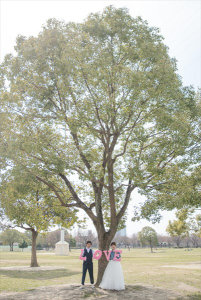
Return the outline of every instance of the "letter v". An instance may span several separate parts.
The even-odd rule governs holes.
[[[108,262],[110,257],[111,251],[111,250],[105,250],[103,251],[106,257],[106,258]],[[108,254],[106,253],[109,252]]]

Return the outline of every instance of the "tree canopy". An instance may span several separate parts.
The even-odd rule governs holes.
[[[176,59],[169,56],[168,48],[163,42],[163,38],[156,27],[149,27],[148,22],[139,17],[133,18],[125,7],[117,9],[109,5],[103,12],[90,14],[82,23],[67,23],[50,18],[37,36],[17,36],[15,48],[16,55],[8,54],[1,65],[1,103],[2,107],[1,144],[0,148],[1,166],[5,171],[9,168],[15,169],[18,164],[54,193],[58,203],[64,207],[82,209],[92,221],[97,231],[100,249],[107,249],[118,228],[124,225],[128,204],[133,190],[137,188],[141,193],[148,190],[156,191],[174,178],[181,168],[186,169],[189,165],[186,155],[195,143],[195,131],[198,126],[196,94],[192,86],[183,86],[181,78],[177,72]],[[99,271],[98,283],[103,273]],[[98,263],[102,266],[102,258]]]
[[[151,252],[153,252],[152,248],[155,246],[157,246],[158,240],[157,234],[155,230],[152,228],[148,226],[146,226],[142,228],[142,230],[138,233],[138,237],[142,245],[142,246],[149,245],[151,249]]]
[[[56,200],[52,191],[35,178],[28,172],[22,171],[18,164],[14,168],[7,170],[7,172],[1,176],[0,190],[1,198],[0,202],[1,204],[1,214],[5,217],[1,219],[4,227],[20,227],[26,229],[33,229],[39,233],[40,232],[47,231],[50,226],[54,226],[55,224],[64,225],[67,227],[71,227],[77,221],[76,210],[65,209],[58,205]]]
[[[22,233],[15,229],[9,229],[5,230],[5,231],[1,233],[0,238],[4,245],[9,245],[10,247],[10,251],[13,251],[13,244],[16,243],[21,243],[25,237],[24,237],[23,233]]]

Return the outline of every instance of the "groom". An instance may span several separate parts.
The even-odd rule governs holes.
[[[88,270],[90,278],[90,281],[92,285],[93,288],[94,286],[93,268],[93,255],[94,253],[92,249],[91,248],[92,244],[91,241],[87,241],[86,243],[86,247],[84,248],[83,257],[86,257],[86,261],[83,261],[82,281],[82,284],[80,288],[84,288],[84,284],[87,270]]]

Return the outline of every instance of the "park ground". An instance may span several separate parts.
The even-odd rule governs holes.
[[[180,299],[196,300],[201,299],[201,250],[200,248],[189,251],[185,249],[154,249],[154,254],[148,249],[123,249],[122,258],[122,265],[124,273],[126,287],[126,291],[114,292],[103,291],[100,289],[94,289],[90,287],[88,274],[86,278],[86,286],[84,290],[79,289],[82,267],[82,261],[79,260],[80,250],[72,250],[69,256],[57,256],[51,252],[38,252],[38,262],[41,268],[29,268],[31,254],[26,252],[0,252],[1,261],[0,270],[1,275],[0,282],[0,299],[16,299],[20,300],[25,299],[76,299],[105,299],[112,298],[112,300],[134,299],[139,300],[147,299],[152,300]],[[97,261],[94,261],[94,274],[96,280],[97,268]]]

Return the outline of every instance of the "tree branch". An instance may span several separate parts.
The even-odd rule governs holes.
[[[128,186],[126,192],[124,203],[119,212],[117,215],[117,221],[118,225],[125,212],[128,206],[128,204],[130,199],[131,193],[134,189],[136,187],[135,185],[131,186],[131,181],[129,178]]]
[[[42,178],[36,175],[36,177],[35,175],[36,179],[42,182],[46,185],[51,189],[52,189],[55,194],[62,205],[62,206],[66,206],[65,202],[64,201],[59,194],[55,188],[55,186],[51,183],[48,182]]]
[[[90,208],[86,206],[84,202],[82,201],[81,200],[78,196],[71,184],[67,177],[63,174],[61,173],[57,174],[62,178],[67,186],[75,201],[76,201],[80,208],[82,208],[96,224],[97,220],[97,217],[95,216]]]

